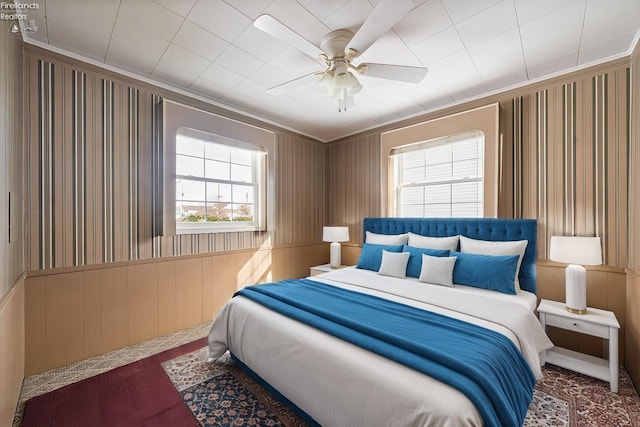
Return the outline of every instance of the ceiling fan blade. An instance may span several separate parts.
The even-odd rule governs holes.
[[[264,14],[255,19],[253,26],[281,41],[293,47],[312,58],[317,60],[319,55],[323,54],[322,50],[270,15]]]
[[[274,95],[281,95],[285,93],[292,88],[306,84],[317,80],[316,73],[308,74],[267,89],[267,93]]]
[[[413,0],[381,0],[370,15],[355,34],[345,49],[345,53],[349,54],[349,49],[356,50],[356,56],[361,54],[369,48],[372,44],[392,27],[411,10],[415,7]]]
[[[424,67],[420,67],[388,64],[368,63],[362,63],[359,67],[367,66],[363,74],[367,76],[382,78],[412,83],[419,83],[427,76],[428,68]]]

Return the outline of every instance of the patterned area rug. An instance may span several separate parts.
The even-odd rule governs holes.
[[[265,426],[307,426],[304,421],[237,366],[228,358],[212,364],[206,362],[207,354],[205,347],[163,363],[164,369],[201,426],[242,425]],[[524,426],[528,427],[551,426],[585,427],[600,426],[640,426],[640,399],[626,371],[620,370],[619,394],[610,392],[608,383],[563,369],[548,365],[543,369],[544,378],[538,382]]]
[[[537,383],[534,395],[534,399],[531,405],[524,426],[568,426],[573,427],[634,426],[640,426],[640,399],[626,370],[620,370],[619,377],[619,393],[610,392],[609,383],[589,377],[558,367],[548,365],[543,368],[544,378]]]
[[[229,358],[223,358],[215,363],[207,363],[207,347],[199,349],[163,363],[162,366],[198,422],[200,426],[280,426],[289,427],[306,426],[307,424],[301,419],[286,405],[270,393],[241,369]]]

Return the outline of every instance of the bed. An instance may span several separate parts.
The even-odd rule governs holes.
[[[230,352],[234,360],[287,401],[310,423],[326,426],[452,426],[517,425],[523,422],[536,380],[541,377],[539,353],[552,346],[534,314],[537,299],[535,293],[536,221],[480,218],[364,218],[364,230],[366,237],[358,265],[307,278],[244,288],[222,308],[213,324],[208,337],[211,362]]]

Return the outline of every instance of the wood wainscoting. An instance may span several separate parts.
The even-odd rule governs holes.
[[[210,321],[237,290],[247,285],[309,275],[309,267],[328,262],[329,251],[326,243],[232,251],[168,258],[39,271],[28,273],[25,285],[26,359],[25,375],[30,375],[164,335]]]
[[[0,300],[0,425],[5,426],[12,425],[16,406],[20,393],[24,376],[25,358],[25,298],[24,275],[22,276]]]
[[[627,362],[626,367],[629,372],[636,387],[640,386],[640,310],[637,308],[640,307],[640,275],[632,270],[628,269],[626,271],[626,332],[624,335],[626,342],[626,358]]]

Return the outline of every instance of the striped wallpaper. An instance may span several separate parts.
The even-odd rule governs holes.
[[[122,80],[109,74],[84,69],[80,64],[52,59],[27,50],[25,65],[28,77],[26,91],[28,97],[27,182],[29,269],[64,267],[277,245],[293,245],[321,240],[322,225],[349,225],[352,242],[361,243],[361,218],[380,214],[380,132],[496,102],[500,103],[502,140],[500,168],[499,216],[539,218],[539,258],[546,259],[551,234],[599,235],[603,239],[605,264],[618,267],[628,266],[628,210],[630,205],[627,172],[636,170],[630,167],[630,93],[631,77],[628,61],[616,61],[570,75],[473,102],[324,145],[278,129],[276,142],[275,201],[275,224],[265,233],[227,233],[172,236],[156,236],[159,165],[158,102],[174,95],[164,90]]]
[[[629,260],[628,265],[629,269],[635,272],[636,283],[640,274],[640,224],[637,222],[640,217],[640,89],[640,43],[638,43],[634,52],[631,57],[631,88],[634,88],[631,92],[632,111],[631,126],[632,138],[629,145],[629,187],[628,191],[629,197],[629,215],[628,219],[629,227]]]
[[[20,37],[10,34],[7,29],[9,22],[0,27],[0,74],[0,231],[0,308],[2,305],[3,297],[14,285],[25,271],[24,254],[23,221],[23,191],[22,187],[23,175],[22,161],[23,157],[22,131],[23,126],[22,91],[22,42]]]
[[[376,133],[347,139],[336,143],[329,144],[327,155],[329,167],[329,172],[327,178],[327,193],[331,209],[327,214],[328,221],[326,225],[349,226],[350,241],[360,245],[364,240],[362,224],[362,218],[380,216],[381,212],[380,171],[380,134]]]
[[[506,178],[512,191],[504,191],[501,196],[505,203],[505,213],[518,217],[538,218],[540,224],[539,237],[539,257],[546,260],[550,235],[596,235],[602,238],[605,264],[624,268],[627,263],[628,223],[627,219],[628,153],[630,137],[629,68],[625,66],[614,68],[603,74],[588,76],[542,90],[522,95],[501,103],[503,113],[514,119],[505,131],[504,160]]]
[[[384,131],[441,117],[495,102],[500,102],[501,125],[500,184],[498,200],[499,217],[535,218],[539,220],[538,258],[546,260],[550,235],[597,235],[602,238],[605,264],[623,268],[627,266],[628,224],[628,167],[630,135],[630,75],[628,62],[618,61],[592,71],[588,70],[552,81],[494,96],[388,127]],[[330,169],[329,192],[332,209],[329,217],[332,222],[351,225],[352,241],[361,242],[361,220],[363,216],[379,214],[380,162],[377,151],[382,130],[349,138],[330,144],[328,154]]]
[[[276,219],[267,232],[235,232],[170,236],[163,236],[159,227],[162,186],[160,118],[161,99],[175,96],[168,91],[121,80],[116,76],[83,69],[82,64],[48,58],[27,51],[25,64],[27,108],[27,119],[30,124],[27,134],[27,183],[29,251],[28,268],[33,270],[107,263],[278,245],[292,245],[319,241],[324,220],[324,145],[289,133],[277,132],[276,168],[268,178],[275,180],[276,198],[267,202],[275,204]]]

